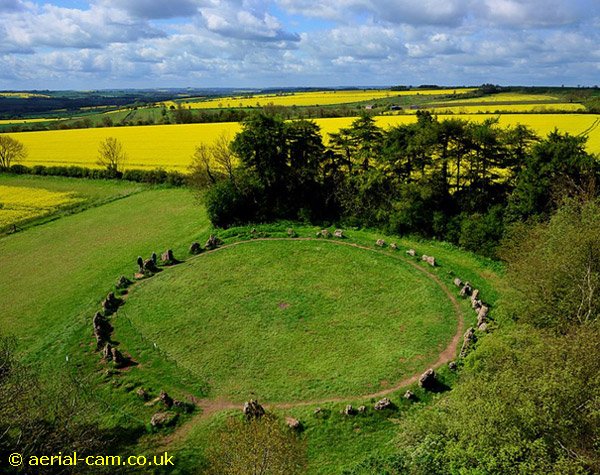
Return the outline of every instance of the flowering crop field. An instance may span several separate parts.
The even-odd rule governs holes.
[[[438,114],[462,114],[485,113],[514,113],[527,112],[542,113],[565,112],[572,112],[585,111],[585,107],[581,104],[577,103],[548,103],[546,104],[499,104],[448,106],[432,106],[432,111]],[[405,112],[416,113],[416,110],[410,110]]]
[[[62,192],[52,191],[41,188],[0,185],[0,229],[4,229],[15,224],[31,219],[47,215],[54,212],[59,208],[79,203],[83,199],[76,197],[72,192]]]
[[[25,144],[30,153],[24,165],[72,165],[96,167],[98,145],[102,139],[111,136],[121,141],[128,155],[127,168],[139,168],[148,169],[161,167],[170,170],[186,171],[196,146],[202,143],[211,145],[222,133],[232,138],[241,128],[240,123],[210,123],[197,124],[119,127],[15,133],[11,135]],[[576,135],[586,132],[589,136],[588,148],[591,152],[600,153],[600,115],[586,114],[498,114],[501,126],[522,124],[530,127],[541,136],[545,136],[555,128]],[[349,126],[355,118],[315,119],[327,139],[327,134]],[[377,124],[384,128],[395,125],[411,123],[417,120],[413,114],[381,116],[376,118]],[[489,114],[439,115],[440,120],[447,118],[461,118],[471,121],[481,121],[491,118]]]
[[[399,96],[430,95],[444,95],[461,94],[473,91],[474,89],[465,88],[459,89],[409,90],[405,91],[379,90],[350,90],[303,92],[274,95],[256,95],[251,97],[245,96],[216,98],[202,101],[181,103],[183,106],[197,109],[243,107],[261,107],[269,104],[285,106],[314,106],[329,105],[359,102]],[[173,102],[165,102],[165,106],[177,105]]]

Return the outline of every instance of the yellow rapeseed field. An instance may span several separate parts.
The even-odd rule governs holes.
[[[40,217],[51,213],[58,208],[74,204],[80,202],[82,198],[78,198],[72,193],[51,191],[40,188],[25,187],[0,185],[0,230],[17,223],[33,218]]]
[[[44,98],[50,97],[50,96],[43,94],[36,93],[18,92],[0,92],[0,96],[5,97],[13,97],[27,99],[27,98],[40,97],[46,97]]]
[[[432,112],[439,114],[460,114],[489,113],[501,112],[508,113],[533,112],[543,113],[554,112],[571,112],[584,111],[585,107],[581,104],[577,103],[552,103],[550,104],[515,104],[503,105],[499,104],[493,105],[475,105],[449,106],[440,106],[434,107]],[[411,110],[406,112],[416,113],[416,110]]]
[[[56,118],[32,118],[28,119],[8,119],[0,120],[0,125],[14,124],[15,125],[31,123],[42,122],[46,122],[50,121],[59,120]]]
[[[211,123],[199,124],[144,126],[82,129],[15,133],[11,135],[25,144],[30,153],[24,165],[72,165],[96,167],[98,144],[106,137],[114,137],[121,141],[128,155],[127,168],[155,168],[160,167],[170,170],[186,171],[196,146],[202,143],[211,145],[222,133],[232,138],[241,128],[240,123]],[[586,114],[500,114],[500,122],[502,126],[521,124],[527,125],[543,137],[555,128],[575,135],[584,132],[595,124],[597,125],[589,134],[588,149],[595,153],[600,153],[600,115]],[[325,137],[329,133],[338,131],[342,127],[348,127],[355,118],[318,119],[314,121],[320,126]],[[411,123],[416,120],[415,115],[401,115],[376,117],[377,124],[384,128],[395,125]],[[447,118],[460,118],[472,121],[481,121],[494,117],[489,114],[473,114],[465,115],[455,114],[453,115],[439,115],[440,120]]]
[[[186,101],[181,105],[195,109],[249,107],[261,107],[269,104],[285,106],[315,106],[351,103],[398,96],[464,94],[475,89],[462,88],[464,89],[418,90],[403,91],[379,90],[322,91],[291,93],[287,94],[257,95],[250,97],[246,96],[217,98],[203,101]],[[165,102],[166,107],[176,106],[175,102]]]

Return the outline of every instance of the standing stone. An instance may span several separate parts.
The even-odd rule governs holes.
[[[174,262],[175,260],[173,252],[171,249],[167,249],[161,256],[161,261],[166,264],[170,264]]]
[[[477,318],[477,326],[479,327],[484,323],[486,322],[489,310],[488,306],[484,305],[483,304],[479,310]]]
[[[457,368],[457,363],[454,361],[452,361],[448,363],[448,366],[451,371],[455,371]]]
[[[202,252],[202,248],[200,244],[198,242],[194,242],[190,245],[189,252],[190,254],[194,255],[199,254]]]
[[[169,409],[173,407],[174,401],[164,390],[161,390],[159,397],[159,400]]]
[[[407,390],[404,395],[403,397],[408,400],[413,400],[415,397],[414,393],[412,391],[408,390]]]
[[[366,406],[362,405],[358,407],[358,413],[363,414],[367,412],[367,410]]]
[[[471,305],[473,309],[477,313],[479,313],[479,311],[483,304],[481,300],[471,298]]]
[[[148,401],[150,398],[150,396],[146,390],[140,387],[136,390],[136,394],[140,399],[144,401]]]
[[[342,412],[342,414],[349,416],[355,415],[356,414],[356,410],[354,409],[352,405],[348,404],[344,409]]]
[[[423,255],[422,257],[422,261],[424,261],[431,265],[433,267],[437,266],[436,265],[435,257],[431,256]]]
[[[116,288],[120,290],[126,289],[128,287],[132,284],[132,281],[123,275],[118,278],[116,285]]]
[[[144,271],[144,261],[142,257],[140,256],[138,256],[137,260],[137,264],[139,269],[139,273],[143,273]]]
[[[265,415],[265,411],[263,407],[259,404],[257,400],[250,399],[252,400],[244,403],[243,412],[247,419],[257,419]]]
[[[383,239],[379,239],[376,241],[376,245],[380,247],[384,247],[386,244],[384,240]]]
[[[479,295],[480,291],[478,289],[474,289],[473,291],[472,289],[471,298],[473,300],[477,300],[479,299]]]
[[[459,277],[455,278],[453,282],[455,286],[459,287],[459,288],[463,286],[463,283]]]
[[[178,417],[178,413],[166,412],[158,412],[153,415],[150,422],[151,426],[157,428],[166,427],[172,425],[176,421]]]
[[[328,229],[323,229],[317,233],[317,237],[329,238],[332,236],[331,233]]]
[[[396,243],[392,243],[390,246],[391,249],[393,250],[397,250],[398,248],[398,247]]]
[[[116,367],[121,367],[126,365],[129,361],[117,348],[113,347],[112,347],[110,351],[111,351],[112,359]]]
[[[151,259],[156,266],[157,263],[157,256],[156,252],[153,252],[151,255]]]
[[[302,425],[300,421],[299,420],[292,417],[286,417],[285,422],[286,420],[286,425],[291,429],[295,431],[299,431],[302,429]]]
[[[288,228],[287,231],[288,238],[292,238],[297,237],[297,233],[292,228]]]
[[[392,409],[395,407],[391,400],[389,398],[385,397],[377,402],[374,406],[374,409],[378,411],[388,409]]]
[[[410,249],[406,251],[406,252],[409,256],[414,257],[416,256],[416,251],[414,249]]]
[[[122,301],[116,297],[114,293],[110,292],[102,303],[103,310],[107,316],[115,312],[118,308]]]
[[[336,229],[334,232],[334,237],[341,239],[345,238],[344,233],[342,229]]]
[[[430,368],[420,376],[419,381],[419,386],[425,389],[430,389],[434,387],[435,383],[435,374],[434,370]]]
[[[469,282],[466,282],[462,288],[459,294],[461,297],[465,297],[471,295],[472,292],[472,288]]]
[[[111,361],[112,361],[112,347],[109,342],[104,347],[102,351],[102,355],[104,360],[108,362]]]
[[[158,272],[158,268],[155,263],[152,259],[148,259],[143,262],[143,270],[142,272],[146,275],[151,275],[157,272]]]
[[[211,234],[205,244],[205,248],[212,250],[216,249],[221,244],[221,240],[217,237],[215,235]]]
[[[463,339],[463,344],[460,353],[460,357],[463,358],[466,356],[472,347],[476,340],[475,332],[473,328],[469,328],[465,333]]]

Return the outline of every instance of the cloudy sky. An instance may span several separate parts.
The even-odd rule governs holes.
[[[535,85],[600,85],[600,0],[189,0],[58,0],[52,1],[0,0],[0,89],[85,89],[131,87],[222,87],[329,86],[417,84],[476,85],[484,83]]]

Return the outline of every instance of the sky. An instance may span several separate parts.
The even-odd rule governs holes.
[[[78,89],[196,87],[226,87],[245,88],[311,86],[315,87],[412,85],[433,84],[457,86],[490,83],[504,85],[600,85],[600,0],[185,0],[58,0],[52,1],[0,0],[0,89]]]

